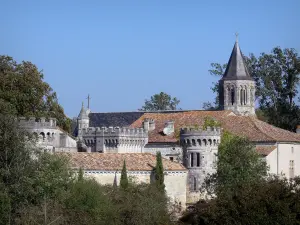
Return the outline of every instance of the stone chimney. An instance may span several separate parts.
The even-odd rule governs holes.
[[[143,122],[143,129],[147,131],[149,131],[149,119],[147,118],[145,118]]]
[[[300,133],[300,125],[297,125],[296,129],[296,133]]]
[[[165,124],[165,129],[164,127],[163,132],[165,135],[169,135],[173,133],[174,133],[174,121],[167,121]]]
[[[151,131],[155,130],[155,121],[152,119],[150,119],[149,122],[149,131]]]

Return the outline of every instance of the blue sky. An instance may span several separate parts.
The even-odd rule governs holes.
[[[272,0],[231,1],[169,0],[134,1],[94,0],[79,1],[71,0],[48,1],[0,0],[0,54],[9,55],[19,62],[23,60],[34,62],[44,73],[45,79],[57,93],[59,100],[68,116],[73,117],[79,113],[82,101],[90,94],[92,98],[91,107],[93,112],[135,111],[143,105],[145,99],[156,93],[163,91],[181,100],[180,107],[184,109],[201,109],[203,102],[214,100],[210,86],[216,79],[209,74],[210,63],[215,62],[226,63],[229,57],[235,40],[235,32],[239,33],[239,43],[244,54],[268,52],[275,46],[290,47],[300,50],[300,12],[300,0],[276,1]]]

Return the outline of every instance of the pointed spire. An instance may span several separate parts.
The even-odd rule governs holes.
[[[238,42],[238,33],[236,33],[236,39],[235,44],[232,51],[227,67],[223,76],[222,80],[253,80],[248,70],[244,60],[243,55],[240,49]]]
[[[82,102],[82,105],[81,110],[79,114],[78,118],[83,119],[88,119],[88,115],[84,107],[84,102]]]

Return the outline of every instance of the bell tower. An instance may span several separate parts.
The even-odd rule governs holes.
[[[219,99],[221,109],[226,110],[231,110],[235,113],[239,115],[244,115],[246,116],[251,115],[255,115],[255,82],[251,76],[248,70],[238,43],[238,39],[236,39],[227,67],[223,76],[219,83],[220,94]]]

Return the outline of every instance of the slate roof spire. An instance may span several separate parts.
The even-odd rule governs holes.
[[[88,115],[84,107],[84,102],[82,102],[82,105],[81,110],[79,114],[78,118],[83,119],[88,119]]]
[[[238,42],[238,34],[236,34],[236,39],[227,67],[223,76],[222,80],[253,80],[248,70],[245,62],[243,58],[243,55],[240,49]]]

